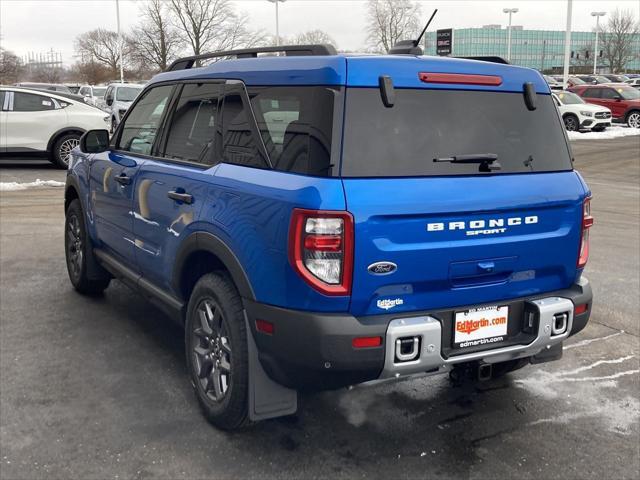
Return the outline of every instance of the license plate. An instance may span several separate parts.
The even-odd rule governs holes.
[[[467,310],[460,312],[456,312],[455,317],[454,347],[462,348],[483,345],[488,345],[505,340],[507,334],[509,306],[486,306]]]

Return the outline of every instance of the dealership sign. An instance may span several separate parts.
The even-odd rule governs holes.
[[[450,55],[452,52],[452,43],[453,31],[450,27],[449,29],[445,29],[437,30],[436,35],[436,51],[438,55],[443,56]]]

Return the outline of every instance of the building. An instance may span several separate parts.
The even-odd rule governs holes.
[[[522,29],[522,26],[512,26],[511,63],[550,72],[561,72],[563,67],[565,35],[565,31],[535,30]],[[508,29],[494,24],[479,28],[453,29],[453,56],[499,56],[507,59],[507,49]],[[595,42],[595,32],[571,32],[571,48],[572,54],[571,63],[572,71],[578,69],[584,72],[592,72],[593,66],[593,50]],[[428,32],[426,40],[426,55],[436,55],[436,32]],[[598,71],[604,73],[608,72],[608,67],[602,53],[601,45],[599,44]],[[627,71],[640,71],[640,54],[627,65]],[[635,34],[632,52],[640,52],[640,34]]]

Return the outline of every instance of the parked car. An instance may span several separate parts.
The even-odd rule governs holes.
[[[585,82],[587,84],[602,84],[611,83],[610,79],[604,76],[600,75],[578,75],[578,78]]]
[[[567,87],[575,86],[578,85],[585,84],[585,82],[579,78],[574,76],[569,76],[567,82]],[[563,76],[561,75],[556,75],[551,78],[554,78],[561,86],[563,83]]]
[[[602,131],[611,125],[611,112],[608,108],[596,105],[588,104],[580,97],[574,93],[565,91],[552,94],[562,118],[567,131]]]
[[[610,74],[603,74],[602,76],[608,79],[610,82],[615,83],[625,83],[630,78],[624,75]]]
[[[64,93],[74,93],[66,85],[58,84],[43,83],[33,82],[23,82],[19,83],[16,83],[15,86],[37,89],[42,90],[47,90]]]
[[[552,77],[547,75],[543,75],[543,77],[549,86],[551,90],[562,90],[563,86],[561,82],[556,81],[556,79]]]
[[[107,86],[104,98],[106,110],[110,115],[111,132],[113,133],[131,104],[142,90],[144,86],[130,83],[112,83]]]
[[[185,327],[186,364],[194,390],[206,418],[223,429],[235,429],[248,422],[292,413],[297,409],[297,389],[330,389],[372,381],[451,372],[458,377],[470,371],[477,380],[497,377],[530,364],[560,359],[564,340],[585,328],[590,315],[593,294],[583,272],[589,252],[590,190],[573,168],[569,146],[547,84],[536,70],[491,62],[407,55],[373,56],[338,55],[331,46],[278,47],[287,56],[258,56],[277,47],[240,50],[238,59],[224,59],[193,70],[194,58],[179,59],[165,73],[155,76],[134,102],[110,141],[107,130],[88,131],[73,154],[65,191],[65,252],[70,282],[80,294],[101,293],[115,276],[143,293]],[[394,52],[416,51],[413,43]]]
[[[640,91],[632,87],[625,84],[615,85],[580,86],[569,89],[583,98],[587,102],[600,105],[610,109],[614,121],[623,122],[633,128],[640,128]]]
[[[106,105],[104,99],[107,88],[106,86],[97,86],[85,85],[80,87],[78,93],[83,97],[85,102],[91,105],[104,109],[106,108]]]
[[[640,78],[634,78],[627,80],[625,83],[637,89],[640,88]]]
[[[15,87],[0,87],[0,152],[13,155],[18,153],[37,154],[46,154],[55,165],[62,168],[67,168],[69,152],[79,143],[80,137],[85,131],[107,127],[109,117],[103,112],[81,101],[71,100],[54,92],[47,93],[37,90]]]
[[[67,88],[69,89],[71,93],[78,94],[81,87],[81,85],[79,84],[66,84]]]

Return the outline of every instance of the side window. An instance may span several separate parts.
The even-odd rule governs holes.
[[[113,87],[109,87],[106,92],[105,95],[105,100],[112,100],[113,98]]]
[[[259,150],[251,128],[250,119],[250,113],[243,99],[243,87],[239,85],[226,85],[223,107],[223,131],[222,162],[260,168],[267,168],[268,164]]]
[[[55,105],[52,99],[49,97],[34,94],[19,92],[14,92],[13,111],[19,112],[42,111],[55,109]]]
[[[164,156],[168,158],[191,161],[209,165],[217,163],[217,150],[221,140],[221,129],[218,123],[218,104],[224,88],[224,84],[201,83],[184,85],[179,101],[172,116]]]
[[[0,111],[5,110],[4,103],[5,93],[4,91],[0,91]]]
[[[331,144],[333,125],[333,117],[336,89],[316,86],[302,86],[300,87],[259,87],[249,88],[252,106],[262,138],[274,168],[283,171],[310,175],[325,176],[330,174],[331,166]]]
[[[613,100],[617,98],[619,98],[619,94],[613,89],[607,88],[606,89],[602,89],[602,98],[605,99]]]
[[[173,88],[172,84],[153,88],[147,91],[133,107],[123,124],[117,149],[143,155],[150,155],[153,144],[157,135],[161,120],[171,94]]]
[[[601,98],[601,93],[600,93],[602,89],[598,88],[589,88],[584,91],[583,97],[588,98]]]

